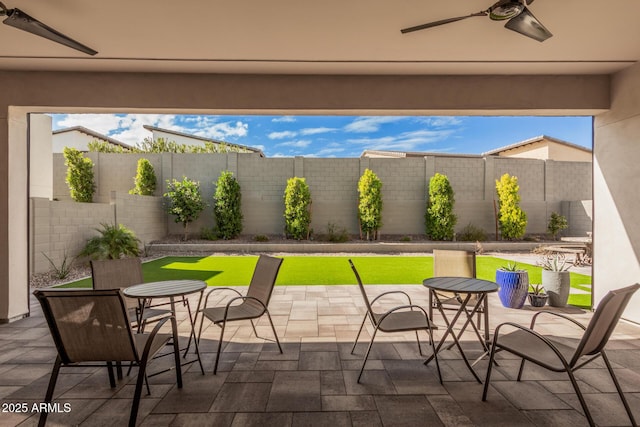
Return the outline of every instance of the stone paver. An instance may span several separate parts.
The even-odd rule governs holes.
[[[566,376],[527,364],[522,382],[515,382],[520,361],[511,355],[498,355],[499,366],[494,369],[487,403],[481,401],[482,386],[472,377],[455,349],[443,351],[439,357],[444,383],[440,385],[434,361],[424,366],[413,334],[378,334],[360,384],[356,380],[372,330],[368,322],[353,355],[351,348],[364,312],[362,299],[355,286],[276,287],[271,304],[273,318],[285,353],[279,354],[269,323],[264,318],[256,322],[257,338],[248,322],[237,322],[226,329],[218,376],[212,374],[220,328],[206,324],[200,346],[205,372],[203,377],[196,363],[183,368],[184,388],[177,389],[174,371],[150,378],[151,394],[143,393],[138,420],[138,426],[393,426],[399,425],[488,426],[529,426],[586,425],[586,420]],[[0,398],[6,409],[0,416],[0,426],[36,426],[38,414],[31,411],[31,405],[43,400],[56,352],[37,302],[32,300],[33,313],[30,318],[0,326]],[[57,402],[71,404],[71,411],[50,414],[50,425],[71,425],[94,426],[124,424],[128,418],[137,370],[110,389],[105,368],[90,367],[81,369],[62,369],[56,391]],[[608,353],[636,417],[640,420],[640,327],[621,322],[610,342]],[[586,397],[598,426],[629,425],[628,419],[602,362],[596,362],[577,372],[578,382]],[[527,306],[521,310],[504,309],[495,294],[489,297],[491,329],[505,320],[527,325],[535,311]],[[373,296],[385,291],[401,289],[409,293],[414,303],[427,307],[427,293],[422,286],[377,286],[368,286],[368,293]],[[562,340],[576,339],[580,332],[555,319],[541,321],[540,329]],[[469,355],[480,355],[479,345],[472,334],[462,336],[462,345]],[[569,306],[559,310],[587,323],[592,314]],[[172,364],[172,359],[168,357],[150,363],[149,371]],[[184,312],[179,314],[181,334],[187,336],[188,326]],[[484,378],[487,366],[486,359],[474,366],[480,377]],[[423,352],[428,355],[432,350],[424,333],[420,336]],[[15,408],[18,403],[28,403],[29,411],[20,413]],[[444,325],[443,319],[436,313],[435,324]],[[436,341],[442,336],[442,328],[435,332]]]

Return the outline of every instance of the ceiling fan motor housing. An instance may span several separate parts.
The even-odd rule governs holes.
[[[489,8],[489,16],[491,20],[501,21],[502,20],[507,20],[519,15],[525,9],[525,5],[521,1],[517,0],[500,0]]]

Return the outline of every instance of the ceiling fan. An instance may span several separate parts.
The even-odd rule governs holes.
[[[50,27],[34,18],[17,8],[9,9],[0,1],[0,16],[8,16],[3,22],[5,24],[64,45],[93,56],[98,52],[78,42]]]
[[[446,24],[477,16],[488,16],[492,20],[499,21],[508,20],[504,27],[541,42],[553,36],[552,33],[547,30],[535,17],[526,6],[531,4],[534,0],[499,0],[487,9],[479,12],[468,15],[436,21],[407,28],[400,30],[403,34]]]

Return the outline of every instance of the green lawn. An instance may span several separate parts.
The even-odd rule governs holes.
[[[338,256],[286,256],[278,277],[276,285],[317,285],[356,284],[355,278],[349,267],[347,260],[351,258],[358,269],[365,284],[421,284],[424,278],[433,277],[433,259],[429,256],[420,257],[388,256],[354,256],[350,257]],[[241,286],[248,285],[257,260],[257,256],[210,256],[206,257],[167,257],[142,264],[145,282],[175,279],[192,279],[203,280],[210,286]],[[477,277],[494,281],[496,270],[509,262],[499,258],[480,256],[477,259]],[[591,287],[583,286],[591,284],[591,276],[571,272],[571,284],[573,288],[589,291]],[[541,283],[541,268],[533,265],[519,263],[520,268],[525,269],[529,272],[530,283]],[[591,293],[577,295],[570,295],[569,304],[590,308]],[[81,280],[64,285],[62,287],[91,287],[91,278]]]

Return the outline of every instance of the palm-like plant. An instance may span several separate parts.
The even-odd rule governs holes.
[[[102,229],[95,228],[101,234],[90,239],[80,254],[95,259],[118,259],[122,257],[138,256],[140,252],[138,245],[140,241],[131,230],[121,224],[113,225],[102,223]]]

